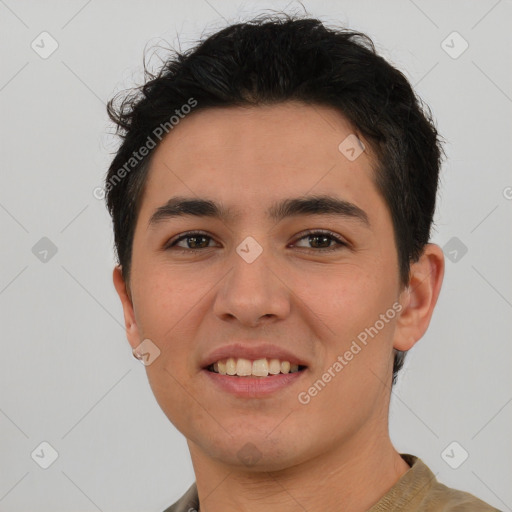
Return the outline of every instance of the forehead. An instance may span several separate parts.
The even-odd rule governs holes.
[[[167,202],[171,196],[186,196],[209,197],[228,206],[234,217],[254,213],[255,209],[266,210],[268,204],[282,197],[334,194],[357,205],[363,210],[374,209],[382,202],[373,182],[373,170],[374,160],[368,143],[358,134],[364,145],[364,152],[357,144],[356,133],[349,122],[335,109],[323,106],[290,102],[282,104],[252,107],[211,108],[194,112],[180,121],[162,141],[152,156],[141,209],[141,217],[149,218],[156,208]],[[355,150],[347,155],[344,151],[351,146]]]

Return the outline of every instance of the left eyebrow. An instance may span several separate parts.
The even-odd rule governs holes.
[[[370,229],[370,224],[367,213],[356,205],[339,197],[325,195],[307,196],[295,198],[289,198],[273,204],[268,210],[267,216],[277,222],[289,217],[313,215],[328,215],[357,220]],[[170,199],[163,205],[157,208],[150,218],[148,224],[149,228],[167,219],[186,216],[207,217],[228,221],[235,216],[231,209],[227,209],[220,204],[208,199],[178,196]]]

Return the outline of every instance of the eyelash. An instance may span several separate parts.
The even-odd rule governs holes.
[[[327,230],[311,230],[302,234],[296,241],[299,241],[305,238],[316,235],[324,235],[330,238],[339,245],[330,248],[310,249],[305,248],[314,252],[331,252],[336,251],[344,247],[348,247],[348,244],[334,233]],[[165,250],[169,250],[174,247],[177,243],[190,237],[199,236],[203,236],[212,240],[214,239],[206,233],[199,231],[191,231],[182,234],[177,238],[169,243],[164,248]],[[196,249],[189,248],[189,249],[180,248],[173,250],[183,253],[190,253],[208,249],[212,247],[207,247]]]

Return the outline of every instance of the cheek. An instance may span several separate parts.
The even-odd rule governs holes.
[[[201,277],[196,277],[196,273],[188,270],[182,270],[178,268],[171,268],[164,264],[149,262],[139,274],[137,293],[138,303],[140,316],[145,327],[157,332],[166,327],[176,322],[197,303],[208,288]]]
[[[190,353],[196,330],[199,323],[198,315],[204,314],[203,309],[207,299],[205,295],[209,288],[202,279],[191,277],[188,273],[171,270],[164,266],[153,265],[146,268],[144,275],[139,274],[139,284],[134,295],[134,303],[140,336],[151,340],[160,350],[160,355],[155,361],[155,367],[166,368],[157,378],[172,379],[170,375],[164,373],[168,371],[179,380],[187,379],[193,371],[190,367]]]
[[[385,300],[385,287],[378,281],[377,272],[362,265],[344,264],[327,272],[325,268],[319,268],[317,272],[311,271],[296,276],[294,291],[325,325],[327,335],[320,338],[328,339],[333,338],[341,343],[357,333],[357,330],[364,326],[377,315]]]
[[[193,390],[194,369],[190,357],[197,329],[204,304],[201,299],[205,294],[208,287],[195,286],[191,277],[185,278],[183,272],[171,271],[167,268],[153,268],[146,275],[143,288],[139,288],[137,307],[138,307],[143,336],[152,340],[160,350],[160,354],[151,365],[146,367],[148,380],[156,400],[163,411],[172,423],[183,433],[189,425],[197,425],[199,429],[208,429],[208,419],[201,410],[191,403],[191,396],[199,394]]]
[[[338,378],[332,378],[333,386],[329,385],[330,391],[323,397],[328,400],[339,399],[335,388],[342,392],[350,390],[349,396],[342,399],[346,401],[357,400],[364,389],[368,390],[378,383],[378,377],[385,380],[392,346],[393,333],[395,322],[395,312],[392,308],[396,298],[394,294],[396,277],[390,268],[384,269],[377,265],[345,265],[325,276],[309,274],[308,279],[302,278],[302,282],[297,282],[297,289],[301,290],[301,299],[308,307],[302,311],[312,310],[315,314],[317,330],[316,334],[323,353],[320,358],[321,364],[315,371],[316,377],[330,369]],[[340,363],[338,356],[343,357]]]

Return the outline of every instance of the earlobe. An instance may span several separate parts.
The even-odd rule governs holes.
[[[122,274],[122,268],[118,264],[113,271],[113,283],[121,302],[123,310],[126,333],[127,338],[132,348],[136,348],[139,345],[140,341],[137,323],[135,317],[132,299]]]
[[[441,248],[435,244],[427,244],[419,260],[411,264],[409,286],[405,288],[400,297],[403,308],[397,321],[393,347],[402,351],[408,351],[423,336],[427,329],[431,319],[440,291],[444,275],[444,256]]]

